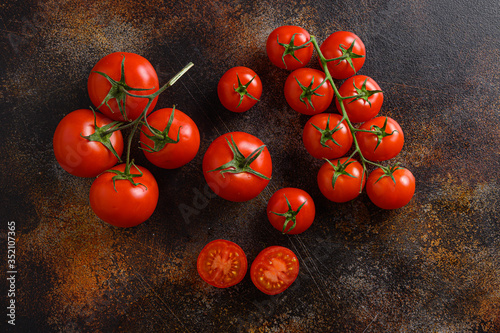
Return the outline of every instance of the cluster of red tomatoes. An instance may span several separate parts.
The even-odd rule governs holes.
[[[326,160],[317,175],[318,187],[324,196],[334,202],[347,202],[357,197],[366,185],[368,197],[376,205],[385,209],[394,209],[402,207],[410,201],[415,191],[415,180],[411,172],[397,164],[387,167],[377,163],[395,158],[402,149],[404,142],[403,130],[393,118],[377,116],[383,103],[383,93],[377,83],[370,77],[356,74],[365,63],[366,49],[360,38],[351,32],[341,31],[333,33],[319,46],[315,38],[302,28],[295,26],[283,26],[274,30],[267,39],[266,50],[270,61],[276,66],[291,71],[284,84],[284,93],[286,101],[293,110],[310,117],[303,130],[302,140],[307,151],[315,158]],[[203,171],[209,186],[220,196],[231,201],[246,201],[255,197],[268,185],[272,172],[271,157],[264,143],[253,135],[242,132],[232,132],[217,138],[208,149],[203,159]],[[217,287],[226,287],[238,283],[246,273],[247,263],[244,252],[237,244],[224,240],[218,240],[208,244],[202,251],[198,260],[198,271],[204,280]],[[315,217],[315,208],[313,200],[309,194],[299,188],[283,188],[274,193],[268,202],[267,211],[268,219],[274,227],[284,233],[300,234],[310,227]],[[271,246],[258,255],[250,268],[250,276],[256,287],[268,294],[280,293],[293,283],[298,274],[298,260],[291,250],[283,247]],[[217,92],[223,106],[232,112],[245,112],[258,102],[262,92],[262,83],[258,75],[250,68],[239,66],[230,69],[220,79]],[[315,49],[323,71],[305,67],[309,62]],[[335,97],[336,113],[324,113],[330,106]],[[345,80],[337,90],[334,80]],[[375,167],[367,177],[367,164]]]
[[[315,158],[326,160],[316,177],[320,191],[331,201],[344,202],[354,199],[366,185],[368,195],[374,204],[386,210],[405,206],[414,194],[415,180],[410,171],[397,165],[386,167],[377,163],[393,158],[401,151],[404,139],[401,127],[390,117],[377,117],[383,103],[383,93],[377,83],[369,77],[356,74],[365,62],[365,47],[357,35],[343,31],[332,34],[319,46],[315,38],[302,28],[294,26],[281,26],[268,36],[266,48],[270,61],[278,67],[292,71],[284,84],[285,98],[291,108],[310,117],[303,130],[303,142],[307,151]],[[146,168],[136,165],[130,157],[131,143],[136,130],[140,130],[140,147],[149,161],[158,167],[170,169],[183,166],[197,155],[200,144],[200,136],[197,126],[189,116],[175,108],[163,108],[153,112],[159,94],[189,70],[190,64],[160,88],[156,71],[146,59],[134,53],[113,53],[101,59],[89,74],[88,91],[91,101],[98,110],[82,109],[71,112],[61,120],[55,132],[53,142],[56,159],[65,171],[80,177],[96,177],[90,189],[90,206],[100,219],[117,227],[133,227],[147,220],[156,208],[159,192],[155,178]],[[202,168],[207,184],[219,196],[230,201],[243,202],[257,197],[268,184],[272,175],[272,160],[266,145],[258,137],[239,131],[225,134],[214,140],[204,154]],[[216,240],[206,245],[199,255],[197,266],[200,276],[211,285],[223,288],[237,284],[245,276],[248,264],[245,254],[239,246],[227,240]],[[315,217],[315,206],[311,196],[299,188],[282,188],[272,195],[267,206],[268,219],[275,228],[284,233],[300,234],[310,227]],[[288,288],[297,277],[299,269],[298,259],[290,249],[272,245],[260,253],[251,266],[251,278],[257,288],[268,294],[276,294]],[[258,102],[262,93],[262,81],[252,69],[242,66],[231,68],[221,77],[217,90],[222,105],[232,112],[245,112]],[[312,57],[313,50],[317,51],[323,71],[305,67]],[[325,113],[334,99],[338,113]],[[128,140],[124,140],[122,131],[130,128]],[[367,178],[367,165],[376,166]],[[338,90],[334,80],[345,80]],[[126,149],[126,160],[121,159]],[[352,123],[361,123],[357,128]]]

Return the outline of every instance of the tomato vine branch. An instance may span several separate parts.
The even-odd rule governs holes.
[[[327,66],[328,62],[336,60],[345,60],[347,57],[344,55],[338,58],[330,59],[326,59],[322,53],[319,45],[315,37],[316,36],[312,36],[310,41],[313,45],[318,55],[320,63],[325,73],[325,79],[329,81],[333,89],[340,106],[342,115],[342,119],[339,121],[341,122],[345,121],[351,131],[355,148],[350,158],[351,158],[357,154],[359,155],[363,169],[363,176],[364,178],[367,169],[366,165],[370,164],[374,166],[382,168],[383,170],[388,169],[375,162],[369,160],[364,157],[359,146],[356,136],[356,132],[365,130],[360,130],[353,126],[348,116],[342,101],[345,99],[339,92],[329,71]],[[348,53],[352,48],[353,44],[348,50],[342,49],[344,53]],[[361,183],[363,184],[363,177]],[[352,99],[352,96],[348,97]]]

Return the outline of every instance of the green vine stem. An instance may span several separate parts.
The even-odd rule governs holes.
[[[351,131],[351,134],[353,138],[354,150],[350,157],[347,161],[354,156],[358,154],[362,164],[363,168],[363,177],[365,177],[366,169],[366,165],[368,164],[385,169],[385,167],[375,162],[366,159],[363,155],[360,148],[356,138],[356,132],[361,131],[365,131],[354,127],[347,115],[345,108],[341,100],[348,98],[352,98],[352,96],[344,97],[341,96],[328,69],[327,64],[330,60],[331,61],[335,59],[326,59],[321,52],[320,47],[315,37],[316,36],[311,36],[310,43],[312,43],[317,53],[320,60],[321,65],[325,73],[325,79],[329,81],[331,85],[334,90],[335,96],[339,101],[339,106],[340,104],[342,114],[342,118],[339,123],[341,123],[345,120],[346,123]],[[363,178],[362,181],[363,184]]]
[[[132,129],[128,136],[127,141],[126,162],[125,169],[123,173],[113,170],[107,170],[118,174],[113,179],[126,179],[136,186],[140,184],[133,181],[132,177],[142,176],[142,172],[138,175],[131,175],[130,172],[131,166],[135,166],[140,171],[135,165],[133,160],[130,159],[131,147],[133,138],[138,128],[139,124],[144,124],[154,135],[161,136],[151,128],[147,121],[147,112],[154,99],[164,91],[171,86],[185,74],[194,64],[190,62],[176,74],[164,85],[160,89],[154,93],[149,95],[136,95],[131,93],[126,90],[123,90],[126,96],[141,98],[147,98],[148,102],[144,109],[139,117],[132,121],[126,122],[121,122],[121,125],[115,125],[100,135],[109,135],[118,130],[123,130],[132,126]],[[124,62],[122,62],[122,67],[124,66]],[[124,76],[122,80],[125,80]]]

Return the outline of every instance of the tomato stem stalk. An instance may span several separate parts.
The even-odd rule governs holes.
[[[339,123],[341,123],[345,120],[346,123],[351,131],[351,134],[353,138],[354,150],[350,158],[357,154],[358,154],[362,164],[363,168],[363,173],[362,177],[364,177],[366,172],[366,165],[370,164],[377,167],[384,168],[383,166],[375,162],[369,160],[364,157],[359,146],[356,136],[356,132],[365,132],[365,130],[361,130],[353,126],[348,116],[342,101],[347,98],[340,95],[340,94],[328,69],[327,65],[329,61],[338,60],[343,57],[332,59],[326,59],[322,53],[319,45],[315,37],[316,36],[312,36],[310,41],[313,45],[318,55],[320,63],[325,73],[325,79],[329,81],[334,91],[336,97],[339,102],[340,108],[341,108],[342,118]],[[361,180],[361,184],[363,184],[363,178]],[[352,99],[352,96],[348,97]],[[362,188],[360,188],[361,193]]]

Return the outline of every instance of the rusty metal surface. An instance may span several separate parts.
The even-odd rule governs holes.
[[[17,332],[496,332],[500,332],[500,88],[500,18],[498,1],[391,1],[211,1],[19,1],[8,0],[0,4],[2,37],[0,44],[1,139],[0,144],[2,276],[7,269],[7,222],[16,221],[16,327],[7,325],[6,278],[2,278],[1,326]],[[322,197],[315,182],[320,163],[308,155],[299,140],[306,118],[288,108],[281,89],[288,73],[272,66],[265,55],[265,39],[274,28],[286,24],[301,25],[321,41],[336,30],[351,30],[360,36],[367,47],[367,60],[361,74],[372,76],[386,92],[382,114],[395,118],[405,131],[406,143],[397,160],[412,170],[417,180],[417,192],[408,206],[395,211],[382,211],[371,204],[365,194],[347,204],[332,204]],[[52,153],[52,134],[61,118],[73,110],[90,106],[85,83],[91,67],[102,57],[114,51],[137,52],[150,60],[164,82],[191,60],[196,66],[160,98],[158,106],[169,107],[173,104],[193,118],[202,132],[200,152],[192,162],[178,170],[161,170],[148,163],[138,149],[132,150],[138,164],[148,167],[156,176],[160,187],[160,202],[151,219],[136,228],[121,230],[101,222],[89,208],[88,193],[92,180],[75,178],[61,170]],[[196,272],[195,259],[204,245],[217,237],[235,241],[245,250],[250,263],[264,247],[280,244],[294,250],[302,265],[298,279],[290,289],[277,296],[265,296],[254,287],[248,275],[236,286],[222,291],[203,283]],[[204,151],[217,135],[241,129],[255,135],[267,144],[274,164],[273,180],[261,195],[248,203],[232,203],[213,196],[207,189],[200,167]],[[301,236],[284,236],[272,228],[266,217],[265,206],[273,191],[286,186],[301,187],[314,197],[318,213],[312,227]],[[221,107],[215,90],[219,78],[228,68],[238,65],[250,67],[260,75],[265,89],[260,102],[245,114],[234,114]],[[190,207],[190,216],[182,216],[179,206]]]

